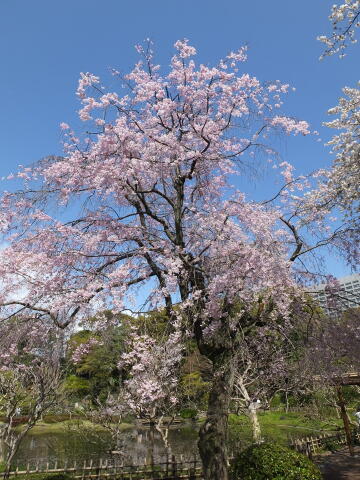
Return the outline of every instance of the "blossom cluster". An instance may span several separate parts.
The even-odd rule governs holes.
[[[326,49],[320,58],[322,58],[327,55],[338,54],[341,58],[346,55],[345,50],[349,43],[355,43],[358,41],[355,37],[355,29],[360,26],[360,4],[359,0],[346,0],[341,4],[333,4],[329,19],[332,23],[333,31],[331,36],[323,35],[319,36],[318,40],[325,44]]]
[[[128,353],[122,354],[118,367],[129,369],[129,379],[124,382],[124,399],[131,412],[144,417],[154,418],[159,415],[170,414],[178,409],[178,387],[179,377],[178,373],[183,351],[183,345],[180,332],[170,334],[167,339],[160,341],[145,335],[139,335],[133,332]]]
[[[99,345],[100,345],[100,341],[94,338],[92,338],[88,341],[83,343],[78,346],[73,352],[71,357],[74,364],[79,364],[86,355],[91,351],[94,346]]]

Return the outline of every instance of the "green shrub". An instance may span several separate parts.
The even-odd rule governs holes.
[[[68,414],[59,414],[55,415],[45,415],[43,418],[44,423],[51,424],[53,424],[66,421],[70,419],[70,415]],[[75,414],[71,417],[74,418]]]
[[[35,473],[31,474],[29,474],[18,476],[23,480],[75,480],[75,477],[70,474],[66,473]]]
[[[189,408],[185,408],[180,411],[180,416],[184,419],[194,419],[197,417],[197,413],[198,413],[196,409]]]
[[[43,473],[41,474],[32,474],[26,477],[27,479],[28,480],[74,480],[73,476],[67,473],[59,473],[55,474],[47,473]]]
[[[305,456],[287,447],[276,444],[269,443],[265,443],[260,445],[253,445],[242,451],[234,461],[232,468],[232,480],[317,480],[321,480],[322,476],[319,469]]]
[[[324,448],[332,452],[336,452],[338,450],[342,447],[342,445],[338,445],[340,444],[334,440],[330,439],[326,439],[324,443]]]

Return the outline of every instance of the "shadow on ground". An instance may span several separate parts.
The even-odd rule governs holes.
[[[335,453],[325,456],[320,457],[317,462],[319,465],[324,476],[324,480],[360,480],[360,447],[355,447],[355,457],[350,456],[347,449],[343,449]]]

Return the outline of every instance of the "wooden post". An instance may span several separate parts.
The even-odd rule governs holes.
[[[82,480],[83,480],[85,476],[86,468],[86,460],[84,460],[83,468],[82,473],[82,478],[81,476]]]
[[[121,480],[123,480],[124,474],[123,476],[124,472],[124,459],[122,458],[120,466],[121,470]]]
[[[133,459],[131,456],[129,463],[130,480],[134,479],[133,478],[132,472],[134,471],[133,464]]]
[[[306,447],[307,455],[309,459],[312,459],[312,453],[311,442],[308,436],[306,439]]]
[[[150,469],[151,477],[149,475],[149,478],[155,478],[156,477],[155,472],[154,460],[153,453],[151,453],[150,464]],[[159,474],[160,476],[160,473]]]
[[[189,480],[195,480],[196,478],[196,454],[194,454],[193,464],[192,467],[190,462]]]
[[[174,455],[172,455],[172,478],[175,480],[177,479],[177,471],[176,460]]]
[[[165,472],[165,478],[168,478],[169,474],[169,456],[167,451],[166,456]]]
[[[352,437],[351,433],[350,422],[347,414],[344,396],[343,395],[342,389],[341,385],[336,387],[338,398],[338,405],[340,408],[341,417],[343,422],[344,426],[346,441],[349,451],[350,455],[354,457],[354,449],[352,441]]]
[[[98,465],[96,473],[97,474],[97,478],[100,479],[101,477],[102,461],[102,459],[100,459],[99,465]]]

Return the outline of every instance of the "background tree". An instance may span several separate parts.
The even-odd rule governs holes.
[[[269,405],[269,401],[277,391],[282,378],[288,378],[286,361],[288,346],[286,348],[286,340],[277,332],[265,328],[244,338],[240,345],[234,384],[234,400],[238,409],[248,416],[250,420],[252,429],[253,439],[255,443],[261,443],[261,429],[258,417],[258,408]]]
[[[349,374],[360,372],[360,360],[359,353],[360,345],[359,322],[359,309],[351,309],[343,316],[339,318],[330,318],[324,319],[318,329],[314,331],[312,336],[304,353],[302,364],[312,385],[314,390],[326,390],[332,389],[334,393],[333,398],[336,398],[334,404],[340,411],[344,426],[348,444],[351,456],[354,454],[352,443],[350,423],[346,409],[344,395],[342,389],[342,385],[346,385]]]
[[[116,392],[119,382],[120,373],[117,366],[120,354],[124,351],[127,335],[127,326],[130,318],[126,315],[115,316],[108,312],[100,312],[97,316],[86,320],[85,325],[88,329],[75,331],[67,341],[67,374],[65,385],[67,392],[77,401],[89,396],[95,403],[103,403],[110,393]]]
[[[61,381],[59,349],[59,343],[53,328],[33,322],[23,322],[17,319],[0,324],[0,342],[1,346],[0,363],[0,408],[4,415],[5,419],[0,431],[0,439],[4,442],[6,449],[4,478],[8,477],[12,461],[22,441],[27,434],[48,410],[57,406],[61,398]],[[16,417],[21,413],[26,416],[20,430],[14,430]]]
[[[299,366],[310,334],[316,326],[317,313],[313,309],[314,305],[310,298],[300,303],[295,301],[291,307],[290,314],[286,320],[280,318],[270,327],[266,325],[255,330],[249,334],[243,335],[242,340],[239,346],[238,361],[235,375],[234,390],[234,400],[238,410],[243,411],[250,419],[254,443],[261,442],[261,429],[258,417],[258,409],[269,407],[272,400],[276,394],[283,393],[285,397],[286,411],[288,411],[289,401],[289,395],[298,395],[306,389],[306,382]]]
[[[171,333],[164,341],[155,340],[151,337],[133,332],[129,352],[122,355],[119,366],[129,368],[128,379],[123,382],[123,397],[130,412],[138,417],[147,419],[150,423],[150,427],[154,427],[160,433],[167,451],[171,453],[168,438],[169,429],[180,407],[179,383],[181,358],[183,358],[181,336],[179,332]]]
[[[333,120],[324,124],[329,127],[340,131],[328,143],[332,148],[335,158],[331,168],[317,172],[319,179],[317,187],[308,199],[312,215],[322,215],[334,212],[341,215],[337,224],[332,230],[337,242],[345,253],[348,261],[354,270],[358,270],[359,260],[359,251],[360,229],[359,217],[360,149],[360,124],[359,120],[360,104],[360,91],[358,86],[352,87],[343,87],[344,97],[340,98],[338,105],[330,109],[327,113],[338,116]],[[327,46],[321,58],[330,55],[339,53],[340,58],[345,55],[345,50],[350,43],[356,43],[355,30],[360,24],[360,4],[358,0],[347,0],[341,4],[334,4],[329,18],[332,23],[332,32],[330,36],[323,35],[317,38]]]

